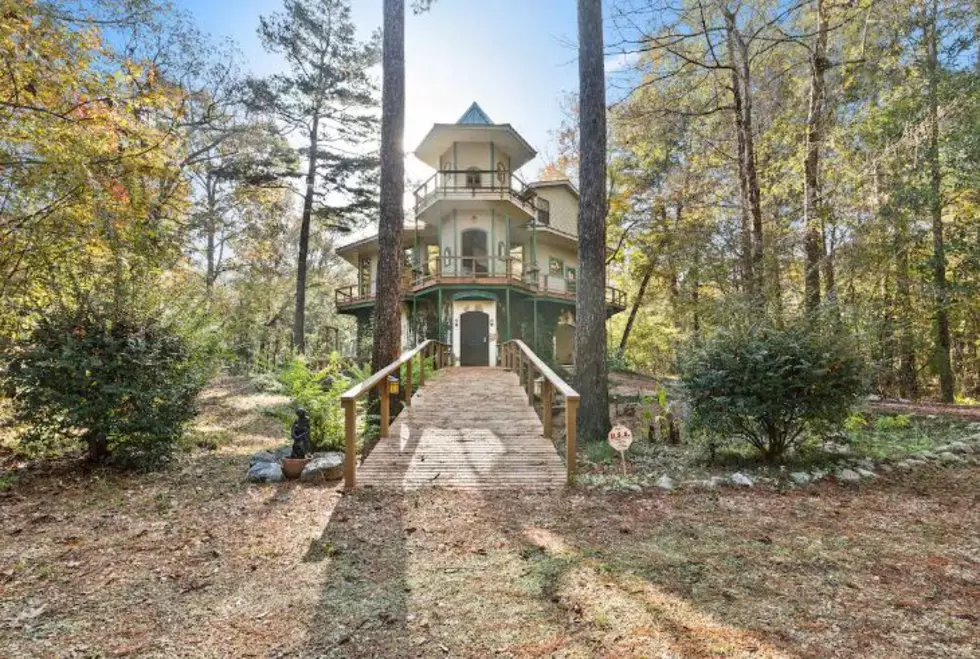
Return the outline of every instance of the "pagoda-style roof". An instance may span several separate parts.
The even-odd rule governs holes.
[[[455,124],[436,123],[414,151],[417,158],[434,169],[439,169],[439,158],[456,142],[493,143],[510,156],[511,170],[517,170],[536,156],[536,152],[518,132],[509,124],[495,124],[478,104],[474,101]]]

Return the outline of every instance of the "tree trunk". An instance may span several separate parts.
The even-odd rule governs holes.
[[[380,171],[379,261],[377,271],[375,314],[373,328],[372,370],[377,371],[396,359],[401,349],[401,291],[404,176],[404,159],[403,146],[405,115],[405,89],[404,32],[405,13],[404,0],[383,0],[383,67]]]
[[[578,432],[585,442],[605,439],[610,427],[606,353],[607,347],[605,294],[606,280],[605,266],[606,210],[606,116],[602,16],[601,0],[578,0],[580,111],[580,201],[578,222],[579,242],[578,251],[579,271],[576,305],[575,362],[575,383],[581,398],[578,413]]]
[[[644,297],[649,282],[652,277],[654,268],[652,258],[644,270],[637,295],[631,307],[630,313],[618,348],[620,354],[624,354],[638,311]]]
[[[811,55],[810,68],[810,88],[807,125],[807,137],[804,164],[804,199],[803,209],[805,232],[805,310],[808,315],[814,315],[819,310],[821,293],[820,284],[820,269],[823,252],[821,213],[822,204],[819,177],[820,144],[822,139],[822,122],[824,110],[824,73],[826,66],[827,20],[824,10],[823,0],[816,0],[817,34]]]
[[[316,158],[318,143],[319,115],[314,115],[312,119],[309,147],[309,159],[300,232],[296,284],[296,300],[293,333],[293,348],[300,354],[305,353],[305,306],[308,252],[316,170]]]
[[[735,18],[733,14],[725,12],[727,41],[726,40],[731,76],[730,84],[733,102],[734,124],[736,140],[736,160],[739,182],[741,214],[740,240],[741,244],[740,266],[743,290],[750,300],[756,300],[761,296],[760,273],[756,271],[756,265],[753,230],[752,197],[748,175],[747,160],[747,137],[745,129],[744,115],[745,111],[740,70],[738,63],[738,54]]]
[[[928,149],[929,171],[929,198],[933,243],[933,269],[935,304],[935,329],[936,333],[935,362],[939,374],[941,401],[951,403],[954,399],[954,382],[950,354],[950,330],[948,312],[949,296],[946,278],[946,261],[942,220],[942,199],[939,142],[938,89],[939,64],[938,59],[939,38],[938,33],[938,0],[931,0],[929,14],[923,29],[927,52],[926,65],[928,119],[930,128]]]

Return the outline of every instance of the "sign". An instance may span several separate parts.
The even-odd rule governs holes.
[[[633,436],[631,431],[628,427],[621,425],[617,425],[612,428],[607,437],[608,442],[612,448],[620,453],[623,465],[624,476],[627,472],[625,456],[625,451],[629,448],[633,441]]]
[[[608,434],[608,442],[613,449],[621,453],[625,452],[631,445],[633,441],[632,431],[627,427],[622,425],[615,425]]]

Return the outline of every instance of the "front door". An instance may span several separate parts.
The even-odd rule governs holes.
[[[461,314],[460,319],[460,365],[465,366],[489,366],[489,315],[481,311],[469,311]]]

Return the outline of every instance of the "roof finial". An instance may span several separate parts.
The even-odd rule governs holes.
[[[493,125],[493,122],[476,102],[474,102],[460,118],[457,122],[457,124],[483,125]]]

